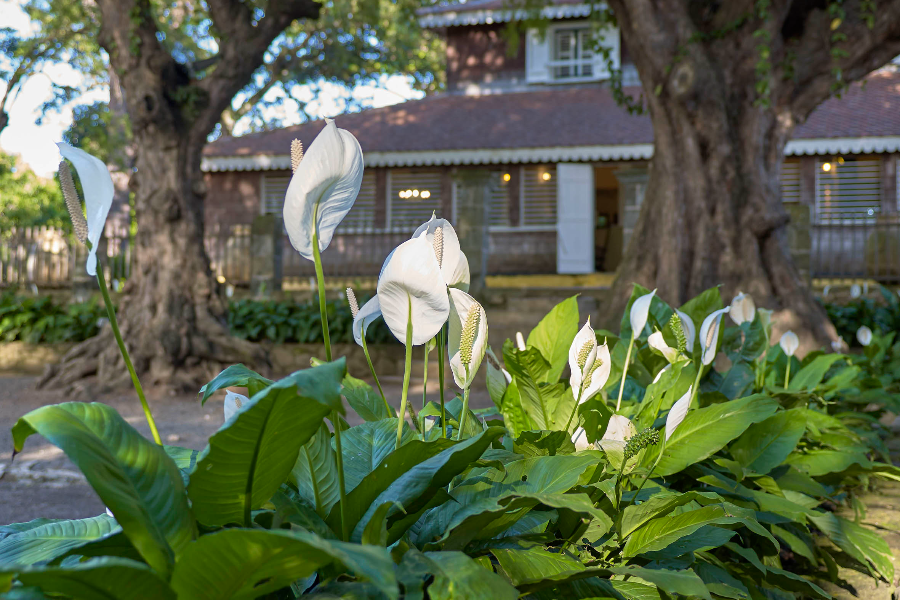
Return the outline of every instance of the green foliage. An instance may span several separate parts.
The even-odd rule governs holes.
[[[494,367],[503,379],[492,383],[496,407],[482,413],[456,442],[460,400],[447,403],[449,438],[441,438],[439,422],[424,436],[407,426],[397,447],[397,419],[364,382],[346,374],[343,360],[317,365],[274,383],[241,365],[230,366],[202,389],[203,400],[230,386],[248,386],[252,397],[211,438],[205,451],[153,446],[104,405],[72,403],[41,408],[23,417],[13,432],[17,449],[31,432],[41,433],[74,461],[115,516],[76,520],[42,520],[0,527],[0,573],[15,579],[13,591],[109,598],[133,598],[132,581],[154,597],[270,597],[497,598],[829,598],[817,582],[837,576],[837,562],[889,582],[895,577],[889,549],[880,534],[833,512],[836,505],[863,510],[855,494],[878,479],[900,480],[900,469],[888,464],[881,415],[900,411],[900,342],[878,333],[862,355],[812,353],[794,365],[790,386],[783,385],[787,357],[767,340],[759,319],[724,331],[718,349],[731,359],[726,371],[703,373],[695,405],[677,427],[665,432],[667,412],[696,379],[699,343],[662,374],[665,364],[638,335],[621,412],[641,430],[627,441],[603,439],[614,408],[602,392],[578,408],[576,421],[594,446],[577,451],[564,424],[575,405],[566,374],[568,349],[580,321],[573,298],[556,307],[530,335],[524,351],[508,341]],[[340,420],[346,499],[338,493],[337,447],[325,416],[343,411],[342,396],[365,422],[352,428]],[[697,322],[724,303],[714,288],[679,308]],[[669,325],[674,308],[655,298],[649,324],[678,342]],[[610,390],[621,376],[624,353],[612,332],[603,333],[614,349]],[[432,405],[423,412],[440,419],[440,410]],[[626,317],[620,336],[630,338]]]
[[[0,293],[0,342],[9,342],[19,340],[31,343],[54,343],[82,341],[99,333],[99,320],[106,317],[106,311],[102,302],[96,298],[84,303],[63,304],[48,296],[39,297],[21,296],[11,292]]]
[[[834,325],[838,333],[849,346],[857,345],[856,332],[862,326],[869,326],[874,332],[887,333],[894,331],[900,331],[900,296],[883,285],[880,289],[882,298],[880,302],[870,298],[862,298],[854,299],[845,304],[823,303],[829,319]]]
[[[14,228],[20,228],[46,226],[71,230],[71,222],[57,181],[43,179],[38,176],[14,156],[0,152],[0,240]]]

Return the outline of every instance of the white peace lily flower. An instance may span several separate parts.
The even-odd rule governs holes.
[[[608,381],[611,367],[610,353],[606,343],[598,346],[596,342],[596,336],[588,318],[586,323],[576,335],[570,347],[568,359],[570,368],[570,383],[573,393],[580,404],[589,400],[599,392]]]
[[[607,440],[625,442],[637,433],[636,429],[632,422],[627,417],[620,415],[612,415],[602,438],[603,440]]]
[[[517,347],[519,351],[525,351],[527,348],[522,332],[516,332],[516,341]]]
[[[671,369],[671,363],[666,365],[657,373],[657,374],[653,380],[652,383],[656,383],[660,380],[664,373]]]
[[[575,445],[576,451],[580,451],[590,449],[593,447],[589,442],[586,435],[586,432],[583,427],[578,427],[572,435],[571,439],[574,445]]]
[[[378,281],[377,292],[383,318],[393,334],[401,343],[405,343],[408,324],[412,326],[412,345],[423,345],[438,333],[450,314],[450,304],[445,284],[433,250],[423,233],[416,237],[401,244],[387,258]]]
[[[84,197],[88,234],[87,238],[91,244],[86,267],[89,275],[96,276],[97,259],[96,254],[99,243],[112,202],[115,190],[108,168],[101,160],[87,153],[64,142],[56,143],[62,156],[73,164],[78,174]]]
[[[861,296],[862,295],[862,291],[861,287],[857,284],[853,284],[850,288],[850,292],[851,298],[857,298]]]
[[[740,291],[734,298],[731,305],[731,309],[729,314],[732,320],[739,326],[745,322],[752,322],[756,312],[755,304],[751,296]]]
[[[460,250],[460,258],[448,284],[449,287],[454,287],[466,292],[468,292],[470,285],[470,270],[468,261],[466,255]]]
[[[676,312],[681,321],[682,327],[686,340],[686,350],[692,353],[696,337],[696,330],[695,325],[689,315],[681,311],[676,309]]]
[[[638,298],[633,303],[630,312],[630,322],[634,339],[640,338],[648,319],[649,311],[656,289]]]
[[[799,339],[796,334],[789,330],[782,335],[780,339],[779,344],[787,356],[793,357],[799,345]]]
[[[871,343],[873,338],[873,334],[870,328],[866,326],[861,326],[856,333],[857,340],[859,341],[862,346],[867,346]]]
[[[450,288],[450,308],[448,342],[451,369],[456,383],[461,389],[465,389],[470,385],[476,374],[487,350],[488,325],[485,311],[477,301],[465,292],[455,288]]]
[[[229,421],[240,408],[249,401],[249,398],[240,394],[226,390],[226,395],[224,403],[224,418],[226,422]]]
[[[446,284],[467,291],[470,283],[470,278],[468,261],[461,250],[458,237],[451,223],[445,219],[438,219],[433,212],[431,219],[417,228],[412,237],[417,237],[424,232],[428,241],[433,247],[439,263],[442,275]],[[441,233],[435,242],[436,232],[440,228]]]
[[[831,342],[831,347],[834,353],[840,353],[844,351],[845,347],[845,343],[841,335],[838,339]]]
[[[661,354],[669,363],[673,363],[679,358],[679,353],[677,349],[668,346],[664,339],[662,332],[657,330],[649,336],[648,341],[649,346]]]
[[[722,317],[731,310],[731,306],[713,312],[705,318],[701,326],[700,335],[700,340],[703,348],[702,352],[701,361],[703,365],[708,365],[712,363],[717,352],[718,338]]]
[[[373,322],[382,316],[380,304],[377,293],[360,308],[353,321],[353,334],[355,342],[362,347],[362,340],[366,333],[368,326]]]
[[[320,253],[327,248],[337,227],[352,207],[360,190],[363,174],[363,155],[357,139],[348,131],[337,128],[333,120],[326,119],[326,125],[309,147],[293,174],[286,195],[283,214],[285,227],[294,248],[306,259],[314,260],[312,241],[315,225],[318,232],[318,244]]]
[[[671,436],[684,419],[690,407],[693,385],[687,391],[672,407],[667,415],[666,424],[666,433],[665,440],[668,441]]]

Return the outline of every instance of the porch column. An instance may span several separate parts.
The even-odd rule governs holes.
[[[557,180],[557,272],[563,274],[582,274],[594,272],[594,232],[595,222],[594,209],[595,195],[593,177],[593,165],[587,164],[559,163],[556,168]]]
[[[619,224],[622,229],[622,252],[624,253],[637,222],[643,201],[649,177],[646,167],[617,170],[614,174],[619,184]]]
[[[271,213],[255,217],[251,227],[250,251],[251,269],[251,289],[256,297],[267,298],[271,297],[273,293],[281,290],[282,276],[282,268],[283,228],[282,219],[277,215]]]
[[[488,234],[491,191],[490,171],[483,169],[458,169],[454,177],[456,194],[455,198],[456,220],[454,224],[460,243],[461,248],[468,260],[471,280],[469,293],[476,298],[481,297],[484,291],[489,249],[489,238]]]

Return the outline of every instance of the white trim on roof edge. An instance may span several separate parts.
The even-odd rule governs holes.
[[[609,161],[624,160],[645,160],[651,158],[653,151],[653,144],[633,144],[629,145],[605,145],[537,148],[457,150],[409,152],[364,152],[365,165],[369,167],[390,167],[524,163]],[[785,153],[789,156],[814,155],[883,153],[900,151],[900,136],[884,137],[802,139],[788,142]],[[286,155],[255,155],[251,156],[241,156],[203,157],[201,167],[204,172],[290,170],[290,157]]]
[[[463,10],[433,14],[426,14],[419,18],[419,23],[422,28],[477,25],[508,22],[514,20],[524,20],[529,16],[527,11],[521,9],[516,11],[508,10],[465,10],[465,5],[459,6]],[[543,17],[549,19],[580,18],[590,16],[592,8],[590,4],[577,4],[546,7],[542,11]],[[603,5],[597,3],[598,7]]]

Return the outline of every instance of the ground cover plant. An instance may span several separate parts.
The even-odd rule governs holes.
[[[855,333],[859,328],[865,326],[882,333],[895,332],[900,329],[900,290],[896,294],[884,286],[879,286],[882,301],[878,302],[871,298],[856,298],[844,304],[834,303],[824,303],[824,307],[830,320],[835,326],[840,336],[850,345],[857,344]]]
[[[386,259],[374,297],[360,307],[348,289],[355,341],[365,349],[368,326],[381,318],[408,353],[399,412],[382,392],[347,373],[345,359],[331,355],[327,304],[320,294],[323,359],[274,382],[239,364],[227,368],[200,390],[201,402],[225,390],[224,423],[201,452],[147,441],[112,409],[102,404],[71,402],[43,407],[24,415],[12,429],[16,450],[34,433],[63,449],[109,508],[109,514],[81,520],[39,520],[0,527],[0,585],[17,598],[486,598],[828,598],[816,581],[836,577],[839,563],[890,583],[894,576],[889,547],[878,534],[834,513],[839,504],[864,512],[856,494],[881,479],[900,480],[900,471],[890,463],[879,416],[900,410],[900,344],[889,335],[858,332],[866,352],[855,356],[817,351],[798,360],[794,333],[772,341],[770,314],[741,293],[727,307],[715,287],[677,308],[636,285],[618,331],[595,331],[572,297],[556,306],[534,329],[494,351],[487,345],[488,314],[468,293],[468,266],[451,223],[433,217]],[[329,123],[305,156],[293,151],[294,174],[285,203],[285,222],[295,248],[316,264],[319,291],[324,289],[320,255],[355,198],[362,174],[361,154],[352,136]],[[459,394],[415,408],[408,393],[416,347],[420,356],[445,352]],[[483,362],[494,408],[472,411],[468,405],[471,384]],[[364,422],[351,427],[345,419],[348,405]],[[153,416],[134,378],[152,428]],[[247,397],[228,390],[247,387]],[[448,374],[438,370],[441,390]]]

